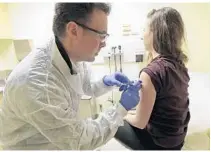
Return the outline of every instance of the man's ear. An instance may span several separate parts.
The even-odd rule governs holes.
[[[77,24],[75,22],[71,21],[68,23],[67,23],[66,27],[66,31],[69,36],[72,37],[77,37],[79,34],[79,28]]]

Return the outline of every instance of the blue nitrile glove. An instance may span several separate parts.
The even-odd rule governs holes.
[[[134,81],[130,81],[130,82],[126,84],[122,84],[119,88],[119,91],[126,91],[128,87],[134,83]]]
[[[129,84],[129,85],[126,90],[124,90],[121,96],[120,102],[124,108],[128,111],[135,107],[138,103],[140,100],[140,96],[139,91],[141,88],[141,83],[142,83],[140,80],[133,83],[134,84]]]
[[[104,76],[103,81],[104,84],[108,86],[117,86],[119,87],[123,85],[124,84],[126,84],[130,82],[130,81],[127,76],[120,72],[116,72],[110,75]]]

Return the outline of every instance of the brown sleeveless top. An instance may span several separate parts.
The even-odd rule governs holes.
[[[187,68],[183,64],[179,64],[179,62],[174,59],[170,57],[163,56],[159,56],[154,59],[148,64],[146,68],[142,69],[140,73],[143,71],[149,75],[157,93],[156,98],[155,104],[148,124],[146,128],[145,128],[149,133],[156,144],[163,147],[168,148],[172,147],[177,146],[183,142],[187,132],[187,127],[190,119],[188,91],[188,84],[190,79],[188,73]]]

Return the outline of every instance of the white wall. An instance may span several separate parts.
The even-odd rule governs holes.
[[[52,26],[53,12],[54,5],[55,4],[47,2],[49,3],[13,3],[9,4],[8,9],[9,7],[9,14],[11,22],[12,28],[13,38],[16,39],[32,39],[34,42],[34,44],[44,43],[43,42],[51,33]]]
[[[126,24],[130,24],[133,32],[137,32],[141,34],[145,21],[147,10],[149,3],[140,3],[134,2],[132,3],[112,3],[112,10],[109,16],[108,29],[108,33],[110,33],[110,36],[107,42],[107,47],[103,49],[100,54],[96,59],[96,63],[103,62],[102,56],[106,55],[110,51],[111,46],[116,45],[122,45],[122,49],[125,53],[125,61],[135,61],[134,54],[138,51],[143,50],[143,46],[140,35],[136,37],[132,36],[124,38],[122,36],[122,25]],[[52,35],[52,23],[54,7],[54,3],[12,3],[8,5],[9,14],[12,27],[12,33],[14,38],[17,39],[24,38],[29,39],[33,39],[35,45],[42,43],[44,43],[47,38]]]
[[[98,63],[102,63],[103,61],[103,57],[101,56],[104,56],[108,54],[108,52],[111,52],[111,47],[113,46],[122,45],[122,50],[124,53],[124,60],[125,62],[130,61],[135,61],[135,53],[141,51],[143,51],[143,42],[141,41],[142,33],[145,22],[148,7],[149,7],[150,3],[142,3],[136,2],[128,3],[119,3],[115,2],[117,3],[112,3],[112,9],[111,13],[108,18],[109,19],[108,26],[108,32],[110,36],[107,41],[107,47],[101,50],[100,56],[97,57],[95,62]],[[123,29],[122,25],[131,25],[132,33],[136,32],[140,35],[136,36],[131,36],[123,37],[123,33],[122,31]]]

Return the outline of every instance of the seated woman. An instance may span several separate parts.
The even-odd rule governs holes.
[[[153,58],[147,66],[140,71],[140,79],[142,80],[141,99],[135,110],[128,112],[125,118],[125,125],[119,128],[115,136],[115,138],[122,142],[129,147],[135,150],[181,150],[184,143],[184,139],[186,135],[189,121],[190,119],[188,91],[189,76],[187,68],[185,67],[185,63],[187,60],[187,56],[183,53],[181,48],[184,37],[184,23],[178,11],[169,7],[165,7],[160,9],[151,11],[147,16],[148,20],[144,35],[144,42],[145,48]]]

